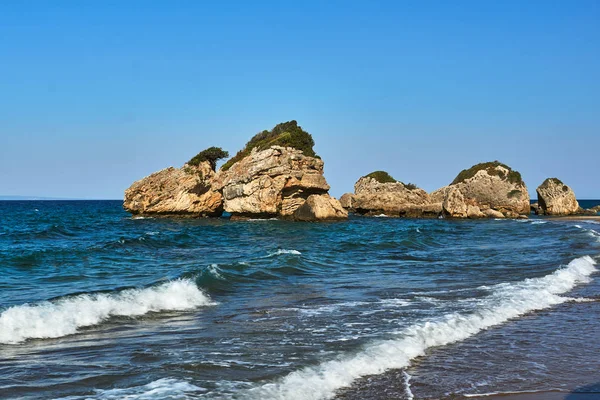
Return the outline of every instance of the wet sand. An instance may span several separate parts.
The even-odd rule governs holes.
[[[474,397],[468,396],[469,400],[522,400],[600,400],[600,392],[594,393],[578,393],[556,392],[538,392],[534,393],[526,393],[500,394]]]

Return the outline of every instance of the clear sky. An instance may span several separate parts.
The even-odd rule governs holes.
[[[335,197],[349,191],[358,178],[374,170],[388,170],[397,180],[412,182],[429,191],[450,183],[460,170],[482,161],[500,160],[521,172],[532,194],[544,178],[556,176],[572,187],[579,198],[600,198],[600,1],[278,1],[41,1],[9,0],[0,2],[0,195],[120,199],[131,182],[170,165],[179,166],[205,147],[221,146],[234,155],[253,134],[293,118],[314,137],[317,151],[325,160],[325,173]]]

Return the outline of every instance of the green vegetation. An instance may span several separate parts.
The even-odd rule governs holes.
[[[365,176],[366,177],[374,179],[380,183],[394,183],[399,182],[395,179],[388,173],[384,171],[375,171]]]
[[[305,156],[317,157],[313,149],[314,141],[311,135],[300,127],[295,120],[285,122],[277,125],[270,131],[265,130],[252,137],[242,150],[241,150],[233,157],[226,162],[221,168],[226,171],[234,164],[250,154],[253,149],[264,150],[269,148],[275,145],[285,147],[291,147],[302,151]]]
[[[208,161],[210,164],[212,169],[216,171],[216,165],[218,160],[226,158],[230,155],[228,152],[219,147],[214,147],[214,146],[204,150],[200,152],[190,160],[186,164],[193,166],[198,166],[202,162]]]
[[[510,198],[520,198],[522,194],[520,190],[515,189],[507,193],[507,197]]]
[[[549,183],[553,183],[556,185],[562,185],[562,190],[563,192],[567,192],[569,191],[569,187],[563,183],[560,179],[556,178],[547,178],[542,184],[543,187]]]
[[[502,179],[508,180],[510,182],[516,184],[523,183],[520,173],[511,169],[510,167],[498,161],[494,161],[492,162],[488,162],[477,164],[468,169],[462,170],[453,181],[451,184],[457,184],[473,177],[481,170],[486,170],[489,175],[494,176],[498,176]],[[508,170],[508,174],[507,174],[495,168],[499,166]]]
[[[393,178],[390,174],[385,171],[375,171],[363,177],[375,179],[378,183],[402,183],[407,189],[412,190],[418,189],[418,186],[412,183],[404,184],[404,183]]]

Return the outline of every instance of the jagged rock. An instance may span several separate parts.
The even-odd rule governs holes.
[[[488,209],[483,212],[487,217],[492,218],[505,218],[505,216],[502,212],[492,209]]]
[[[468,215],[468,206],[462,193],[457,187],[450,187],[446,191],[443,203],[443,210],[445,215],[449,217],[456,218],[466,218]]]
[[[203,216],[216,216],[221,215],[223,208],[223,199],[221,193],[212,189],[211,180],[215,174],[211,167],[209,162],[204,162],[196,166],[185,165],[180,169],[169,167],[133,183],[125,192],[124,208],[133,214],[148,215],[185,215],[198,217]]]
[[[348,212],[343,208],[338,200],[329,196],[328,194],[322,194],[320,195],[314,194],[309,196],[301,206],[297,208],[293,215],[294,219],[298,221],[336,220],[346,219],[348,216]]]
[[[329,187],[323,175],[323,162],[313,151],[314,141],[311,135],[300,127],[295,120],[276,125],[271,131],[265,130],[253,136],[243,149],[225,163],[218,172],[213,172],[218,160],[228,156],[227,152],[217,147],[211,147],[199,153],[181,169],[170,168],[154,174],[134,184],[127,190],[124,207],[133,213],[199,216],[220,216],[223,210],[231,213],[232,218],[278,217],[295,219],[295,213],[310,197],[312,202],[307,205],[299,218],[336,219],[348,217],[337,200],[328,196]]]
[[[226,171],[220,170],[213,179],[213,186],[214,190],[223,192],[225,210],[235,216],[277,216],[285,218],[292,218],[297,209],[304,204],[311,195],[324,195],[328,193],[329,187],[323,175],[323,162],[319,158],[305,156],[302,151],[289,147],[273,146],[267,149],[259,151],[255,148],[251,151],[249,155],[236,162]]]
[[[530,211],[536,214],[536,216],[539,212],[540,207],[539,206],[539,202],[538,204],[537,202],[530,205]]]
[[[472,205],[467,205],[467,217],[471,219],[483,218],[485,215],[480,209],[478,206]]]
[[[343,199],[347,209],[352,208],[355,212],[365,215],[377,215],[384,214],[389,216],[420,217],[426,216],[431,217],[437,216],[441,210],[441,205],[432,205],[428,194],[423,190],[410,185],[406,185],[393,179],[386,174],[385,175],[389,177],[384,182],[372,177],[375,173],[362,177],[356,182],[354,195],[350,194]],[[382,173],[382,171],[377,171],[377,173]]]
[[[458,218],[476,218],[482,215],[477,212],[476,206],[486,217],[498,218],[501,213],[503,217],[516,218],[520,215],[530,213],[529,195],[526,186],[522,180],[520,174],[509,167],[496,161],[487,163],[478,164],[466,170],[462,171],[450,185],[439,189],[431,193],[430,198],[436,202],[443,198],[444,214],[449,217]]]
[[[349,211],[353,212],[354,210],[353,201],[354,203],[354,195],[351,193],[344,193],[339,200],[343,208]]]
[[[580,207],[579,208],[577,214],[580,215],[585,215],[594,216],[599,212],[592,209],[584,209]]]
[[[544,215],[567,215],[576,214],[580,212],[579,204],[572,189],[557,178],[547,178],[536,190],[538,198],[539,207]]]
[[[443,202],[450,187],[449,186],[445,186],[441,188],[434,191],[429,194],[430,198],[430,201],[434,203],[443,203]]]

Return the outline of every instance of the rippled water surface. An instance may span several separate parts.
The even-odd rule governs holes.
[[[0,202],[0,397],[10,399],[222,399],[453,399],[489,393],[538,390],[570,391],[600,382],[600,288],[596,264],[600,259],[600,225],[597,221],[533,219],[525,220],[445,221],[355,217],[339,223],[292,223],[274,220],[235,222],[223,220],[131,219],[118,201],[20,202]]]

